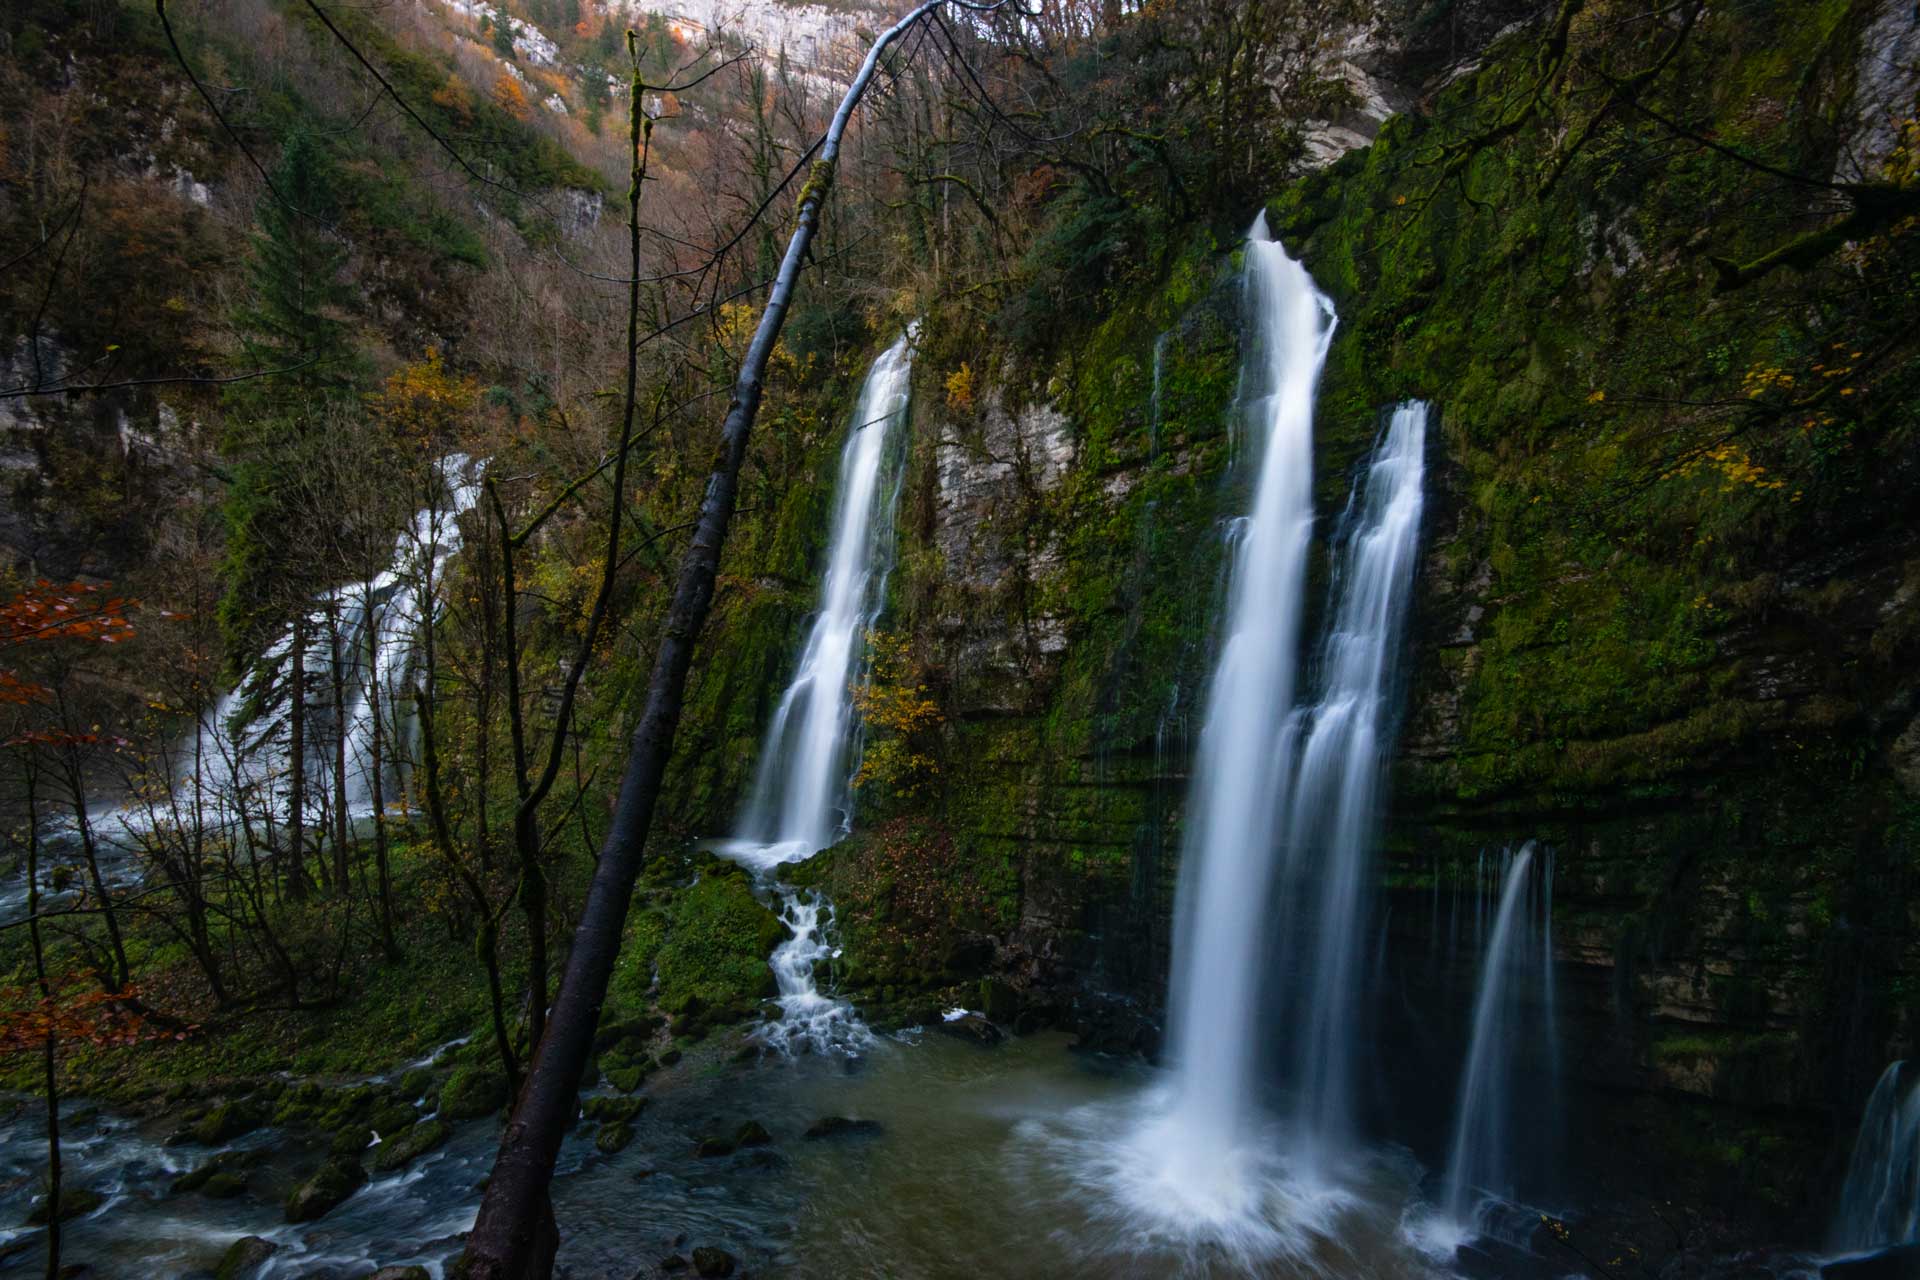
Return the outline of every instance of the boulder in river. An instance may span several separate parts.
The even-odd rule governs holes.
[[[990,1020],[978,1013],[968,1012],[957,1018],[942,1021],[932,1024],[932,1030],[984,1047],[992,1047],[1001,1043],[1005,1036]]]
[[[773,1137],[769,1131],[757,1121],[749,1120],[739,1127],[733,1137],[733,1145],[736,1149],[770,1145],[773,1141]]]
[[[214,1271],[214,1280],[252,1280],[278,1248],[276,1243],[258,1236],[249,1235],[236,1240],[226,1251]]]
[[[692,1262],[696,1274],[706,1280],[715,1280],[733,1275],[737,1266],[737,1259],[725,1250],[710,1246],[703,1246],[692,1249]]]
[[[431,1280],[431,1275],[423,1265],[398,1265],[383,1267],[370,1274],[364,1280]]]
[[[204,1145],[216,1146],[259,1127],[266,1118],[260,1110],[244,1102],[224,1102],[214,1106],[193,1125],[192,1134],[194,1140]]]
[[[452,1128],[445,1120],[433,1118],[414,1125],[384,1141],[375,1149],[374,1167],[377,1172],[389,1172],[399,1169],[418,1157],[439,1146],[451,1136]]]
[[[858,1119],[835,1115],[821,1118],[812,1124],[803,1134],[803,1139],[814,1140],[846,1137],[878,1135],[884,1127],[877,1121],[869,1119]]]
[[[59,1196],[58,1220],[63,1222],[98,1209],[106,1198],[99,1193],[85,1188],[63,1187]],[[48,1195],[34,1199],[27,1221],[30,1225],[46,1224],[52,1216]]]
[[[328,1159],[309,1179],[295,1187],[285,1202],[285,1218],[290,1223],[302,1223],[320,1218],[353,1195],[367,1180],[367,1172],[357,1159],[335,1156]]]
[[[635,1134],[632,1124],[624,1120],[612,1120],[601,1125],[595,1139],[595,1146],[601,1153],[611,1155],[621,1151],[633,1141]]]
[[[495,1069],[478,1066],[465,1066],[456,1071],[444,1086],[440,1100],[440,1110],[445,1117],[452,1120],[476,1118],[493,1114],[507,1103],[507,1083],[503,1074]]]
[[[616,1097],[601,1095],[586,1099],[583,1103],[583,1114],[587,1120],[605,1122],[631,1122],[646,1107],[647,1099],[643,1097]]]

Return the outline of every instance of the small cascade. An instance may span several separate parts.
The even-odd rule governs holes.
[[[1920,1088],[1906,1062],[1896,1060],[1885,1069],[1871,1094],[1858,1131],[1831,1232],[1830,1246],[1843,1253],[1920,1242]]]
[[[832,955],[825,935],[832,911],[820,898],[771,882],[779,865],[812,856],[850,831],[852,781],[859,764],[861,735],[850,692],[864,670],[867,632],[879,617],[892,560],[895,509],[905,452],[897,428],[905,419],[909,399],[913,329],[877,358],[865,381],[841,457],[827,566],[820,588],[820,607],[767,733],[751,793],[736,836],[719,844],[719,852],[753,870],[780,898],[789,935],[770,959],[778,983],[782,1020],[763,1031],[764,1042],[783,1051],[859,1048],[872,1037],[846,1004],[818,992],[814,976],[815,966]]]
[[[1527,1108],[1541,1113],[1527,1145],[1539,1149],[1542,1131],[1550,1135],[1557,1123],[1557,1028],[1551,916],[1552,857],[1530,841],[1518,850],[1480,859],[1475,942],[1480,945],[1481,965],[1465,1068],[1461,1079],[1454,1134],[1442,1190],[1443,1215],[1457,1230],[1470,1230],[1484,1209],[1513,1200],[1519,1190],[1516,1132]]]
[[[769,962],[776,978],[781,1019],[767,1025],[761,1033],[762,1043],[787,1055],[802,1049],[824,1052],[832,1047],[851,1050],[865,1047],[874,1038],[849,1005],[817,990],[815,970],[838,954],[826,937],[834,920],[831,907],[819,894],[784,891],[782,918],[791,935],[775,949]]]

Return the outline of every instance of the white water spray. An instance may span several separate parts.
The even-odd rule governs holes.
[[[894,514],[901,473],[897,428],[905,419],[910,393],[912,329],[876,360],[864,384],[841,457],[827,568],[820,588],[820,610],[808,634],[794,678],[782,696],[765,740],[752,792],[735,838],[720,844],[720,852],[767,878],[778,865],[812,856],[850,830],[852,780],[859,764],[860,736],[850,691],[865,665],[866,635],[882,609],[894,538]],[[814,966],[832,955],[823,933],[832,912],[818,897],[779,887],[789,936],[770,959],[779,986],[782,1020],[765,1031],[764,1040],[778,1049],[857,1047],[871,1036],[846,1004],[818,992]]]

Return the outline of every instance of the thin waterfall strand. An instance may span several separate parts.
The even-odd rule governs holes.
[[[1885,1069],[1872,1092],[1855,1141],[1831,1235],[1832,1248],[1843,1253],[1920,1241],[1920,1093],[1905,1062],[1895,1061]]]
[[[719,846],[725,855],[751,868],[780,898],[789,935],[769,959],[776,978],[782,1017],[761,1033],[762,1042],[782,1052],[862,1048],[872,1037],[848,1005],[818,991],[814,970],[833,955],[826,936],[833,914],[823,899],[771,881],[780,864],[812,856],[850,830],[852,781],[859,765],[861,739],[850,690],[865,666],[866,635],[882,610],[894,539],[894,513],[901,477],[899,431],[909,403],[912,329],[877,359],[866,379],[842,453],[827,568],[820,587],[820,609],[804,643],[795,676],[781,698],[763,748],[752,793],[735,837]]]

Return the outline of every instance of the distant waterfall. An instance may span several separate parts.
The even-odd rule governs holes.
[[[345,742],[347,815],[355,819],[371,817],[374,797],[373,750],[376,712],[383,727],[382,798],[389,804],[404,800],[402,762],[409,753],[416,646],[431,617],[421,593],[430,580],[437,591],[448,562],[462,547],[458,517],[473,506],[479,495],[478,464],[462,453],[440,460],[434,497],[395,539],[389,564],[369,580],[347,583],[318,595],[305,618],[306,722],[303,751],[309,794],[302,821],[316,824],[334,802],[333,755],[336,739]],[[131,843],[157,828],[191,825],[228,829],[286,820],[293,753],[290,708],[293,691],[271,681],[266,672],[286,669],[295,633],[290,624],[236,686],[203,710],[171,755],[172,791],[93,818],[104,839]],[[336,714],[332,687],[339,682],[342,706]]]
[[[812,855],[847,833],[851,825],[851,778],[857,767],[858,738],[849,689],[863,668],[867,632],[882,607],[894,540],[894,509],[900,481],[899,451],[891,447],[908,403],[912,333],[902,337],[877,359],[866,378],[841,459],[828,562],[820,590],[820,609],[807,636],[794,677],[780,700],[763,746],[751,795],[738,827],[735,855],[761,869]]]
[[[1906,1062],[1894,1061],[1881,1075],[1870,1097],[1855,1141],[1831,1235],[1832,1248],[1842,1251],[1862,1250],[1920,1241],[1920,1090]]]
[[[809,631],[792,681],[780,700],[762,749],[753,788],[736,836],[720,845],[721,852],[765,877],[781,864],[808,857],[843,837],[850,830],[852,778],[859,764],[860,734],[850,691],[865,666],[866,634],[882,611],[894,540],[894,515],[904,456],[897,428],[904,422],[909,401],[912,329],[876,360],[865,381],[842,452],[827,565],[820,589],[820,609]],[[777,1049],[850,1047],[862,1043],[869,1035],[846,1004],[818,992],[813,969],[832,954],[823,932],[832,910],[819,897],[778,886],[789,936],[770,959],[779,988],[782,1020],[765,1028],[763,1039]]]
[[[1443,1189],[1445,1218],[1463,1230],[1472,1227],[1477,1206],[1487,1200],[1512,1201],[1518,1190],[1514,1156],[1520,1144],[1516,1126],[1522,1103],[1551,1101],[1556,1097],[1557,1047],[1551,919],[1552,858],[1531,842],[1492,861],[1498,875],[1499,895],[1490,935],[1486,935],[1467,1057],[1460,1087],[1455,1129]],[[1525,1145],[1538,1148],[1544,1139],[1536,1123]],[[1546,1059],[1544,1074],[1535,1054]]]

